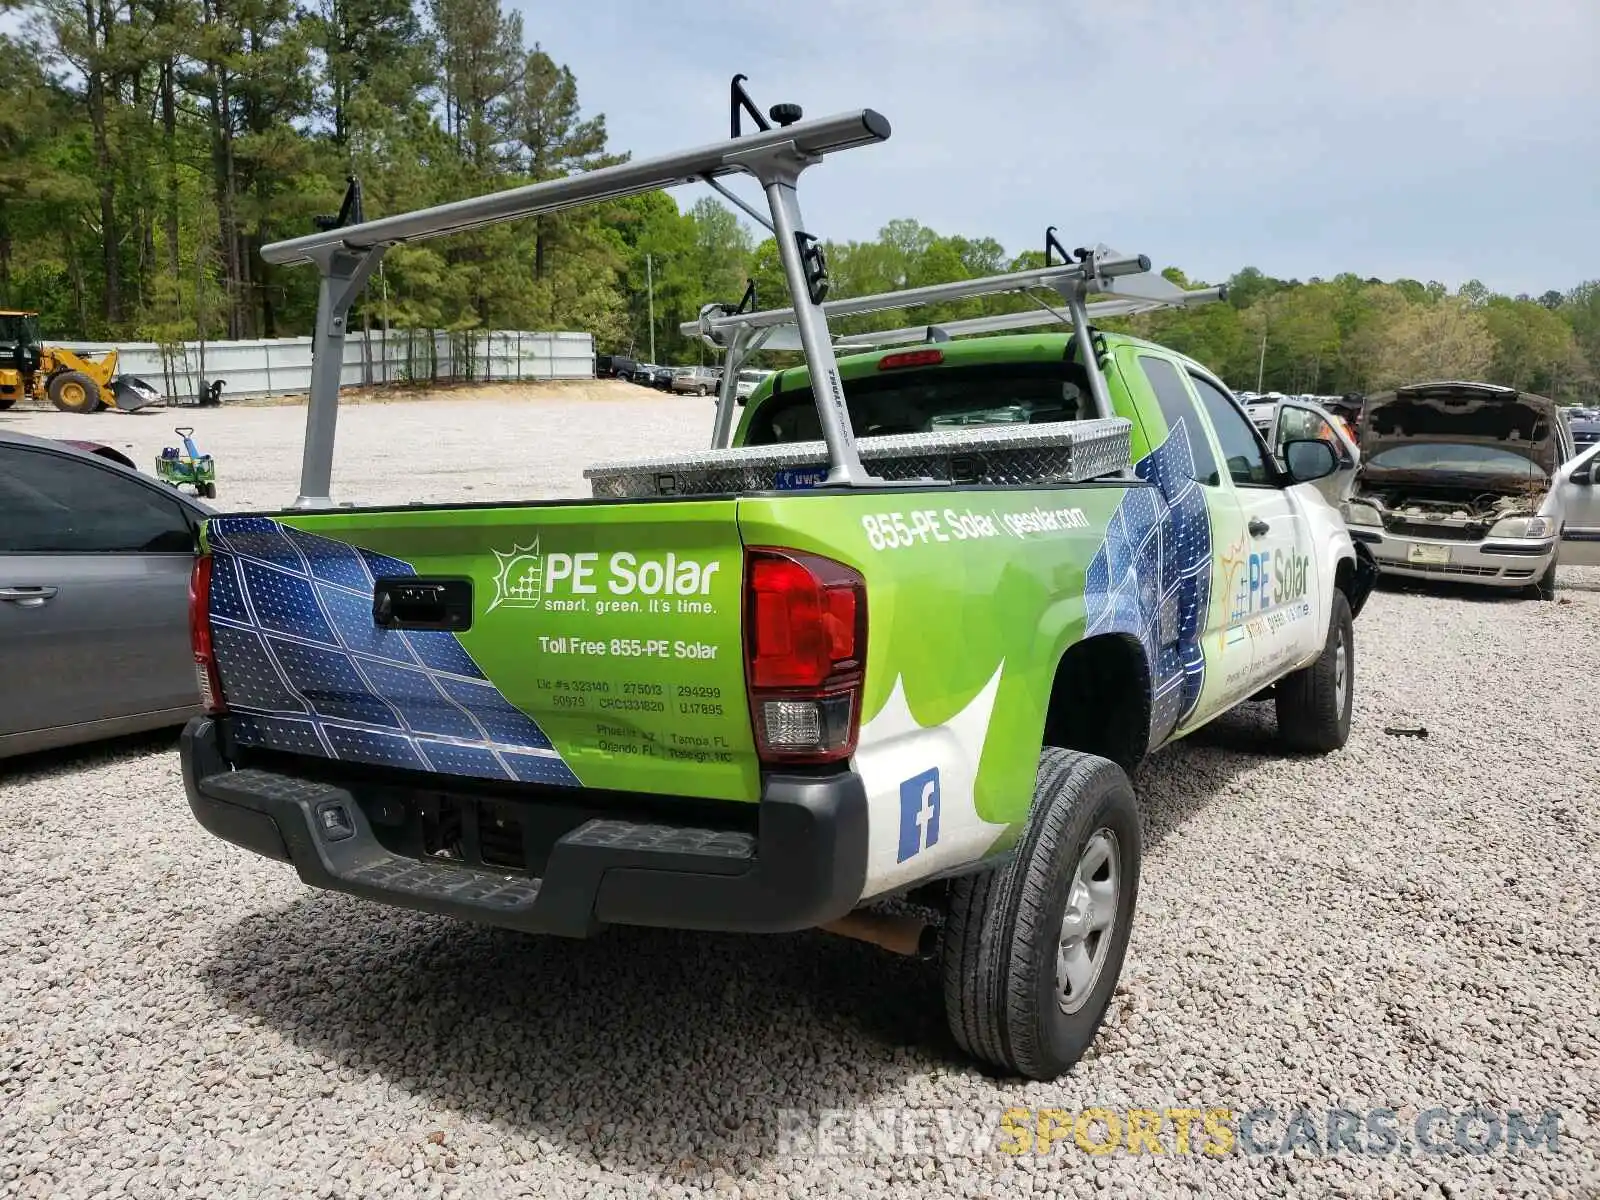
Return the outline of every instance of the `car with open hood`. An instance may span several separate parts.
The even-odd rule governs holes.
[[[1360,439],[1363,459],[1345,514],[1353,536],[1369,546],[1382,572],[1400,576],[1461,581],[1502,588],[1532,589],[1543,599],[1554,599],[1557,565],[1600,565],[1600,514],[1595,511],[1592,453],[1575,456],[1571,434],[1554,401],[1538,395],[1486,383],[1442,381],[1411,385],[1370,397],[1362,415]]]

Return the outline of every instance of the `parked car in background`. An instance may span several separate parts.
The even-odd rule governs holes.
[[[697,366],[680,368],[674,372],[670,386],[673,393],[706,396],[716,391],[720,383],[721,371],[711,367]]]
[[[651,377],[648,384],[658,390],[670,390],[676,369],[669,366],[657,366],[653,368]]]
[[[772,372],[756,369],[741,369],[738,374],[736,388],[736,397],[740,400],[747,400],[757,387],[761,385]]]
[[[181,724],[200,711],[200,696],[189,643],[188,594],[200,522],[212,513],[205,504],[133,468],[121,451],[92,443],[55,441],[0,431],[0,660],[6,667],[0,689],[0,757]]]
[[[1580,409],[1571,412],[1569,423],[1572,438],[1576,452],[1581,452],[1589,447],[1600,443],[1600,412]]]
[[[619,355],[596,355],[596,375],[600,378],[616,378],[631,379],[638,364],[630,357]]]
[[[1285,397],[1279,392],[1258,394],[1252,393],[1239,397],[1249,419],[1264,435],[1268,435],[1272,430],[1278,405]]]
[[[1314,485],[1335,508],[1339,508],[1353,493],[1361,458],[1357,444],[1346,422],[1320,405],[1304,399],[1288,398],[1276,403],[1272,425],[1267,432],[1269,444],[1283,468],[1287,470],[1284,447],[1290,440],[1319,439],[1333,447],[1338,465],[1335,472],[1315,481]]]
[[[636,362],[631,373],[632,382],[644,386],[650,386],[653,379],[656,368],[654,364],[640,362]]]
[[[1596,510],[1593,472],[1596,446],[1574,459],[1571,435],[1555,403],[1544,397],[1486,383],[1448,381],[1418,384],[1371,397],[1364,410],[1360,441],[1363,459],[1345,514],[1353,538],[1366,542],[1384,573],[1417,578],[1449,579],[1503,588],[1527,588],[1548,601],[1555,595],[1557,565],[1600,565],[1600,510]]]

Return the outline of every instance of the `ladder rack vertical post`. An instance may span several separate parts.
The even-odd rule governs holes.
[[[1073,281],[1059,289],[1067,304],[1072,320],[1074,335],[1088,380],[1096,411],[1094,415],[1104,418],[1115,417],[1116,414],[1094,345],[1093,332],[1084,302],[1085,285],[1080,281]]]
[[[316,322],[299,495],[293,504],[295,508],[331,508],[331,471],[336,432],[338,395],[342,379],[346,327],[348,312],[383,255],[383,246],[352,252],[334,247],[318,252],[314,257],[321,277]]]
[[[750,339],[749,330],[736,329],[729,341],[723,360],[723,371],[719,383],[711,449],[720,449],[727,446],[732,429],[734,412],[737,400],[738,375],[746,354],[746,346]]]
[[[815,160],[800,156],[792,146],[747,164],[758,177],[769,202],[775,239],[794,306],[793,311],[809,371],[811,388],[830,462],[824,487],[860,487],[882,482],[869,475],[859,457],[846,400],[820,295],[816,295],[802,255],[801,239],[805,237],[796,189],[797,175]]]

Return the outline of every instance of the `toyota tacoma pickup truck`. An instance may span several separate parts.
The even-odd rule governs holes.
[[[1353,621],[1371,585],[1372,570],[1313,483],[1336,465],[1326,442],[1292,439],[1274,456],[1216,376],[1176,352],[1094,328],[1085,299],[1173,290],[1140,258],[1083,249],[1039,270],[954,285],[959,293],[1049,291],[1072,328],[834,355],[829,309],[915,306],[927,293],[827,302],[826,258],[799,220],[795,177],[825,154],[888,137],[887,121],[869,110],[806,122],[791,105],[756,114],[736,78],[730,142],[266,246],[270,262],[312,262],[324,273],[317,353],[335,365],[313,380],[301,499],[285,511],[208,519],[192,582],[194,658],[207,709],[182,735],[184,783],[195,818],[217,836],[292,866],[305,883],[374,901],[536,933],[588,937],[613,924],[771,933],[824,928],[910,952],[939,953],[950,1027],[963,1050],[1006,1071],[1044,1080],[1064,1073],[1094,1040],[1122,966],[1137,896],[1142,834],[1128,773],[1148,754],[1249,698],[1274,695],[1284,747],[1313,754],[1339,749],[1349,734],[1354,675]],[[797,330],[808,365],[770,376],[747,402],[737,428],[704,452],[590,467],[591,497],[509,504],[337,508],[326,496],[343,311],[382,248],[406,240],[736,170],[754,174],[766,190],[794,307],[718,317],[741,347],[781,326]],[[719,432],[737,404],[738,353],[723,370]]]

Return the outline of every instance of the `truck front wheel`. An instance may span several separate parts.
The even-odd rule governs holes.
[[[1353,620],[1345,593],[1335,590],[1328,633],[1323,653],[1314,663],[1282,679],[1276,687],[1276,710],[1280,739],[1291,751],[1325,753],[1342,748],[1348,739],[1353,708],[1354,657]]]
[[[1104,758],[1051,747],[1042,754],[1031,814],[1014,854],[1003,867],[953,882],[941,962],[945,1005],[952,1033],[964,1051],[1005,1071],[1036,1080],[1051,1081],[1066,1072],[1091,1045],[1107,1011],[1127,949],[1138,886],[1141,852],[1140,825],[1132,787],[1121,768]]]

